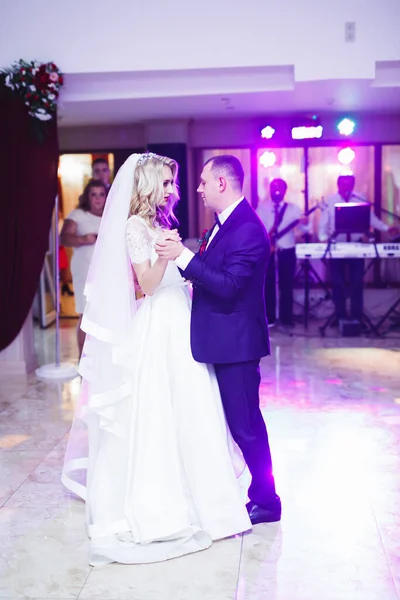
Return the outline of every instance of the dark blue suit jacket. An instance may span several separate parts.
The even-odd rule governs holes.
[[[269,338],[264,299],[264,283],[270,252],[270,246],[268,236],[264,226],[248,202],[244,199],[235,209],[216,234],[203,255],[197,253],[183,272],[184,277],[193,281],[193,300],[191,322],[191,346],[194,359],[199,362],[210,363],[236,363],[258,359],[270,353]]]

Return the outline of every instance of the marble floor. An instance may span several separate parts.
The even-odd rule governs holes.
[[[0,599],[29,598],[35,599],[192,600],[394,600],[400,597],[400,339],[381,340],[308,337],[300,329],[293,337],[273,330],[273,356],[262,361],[262,405],[270,436],[278,490],[283,500],[282,523],[257,525],[251,533],[214,544],[211,550],[160,564],[139,566],[111,565],[95,568],[89,566],[83,504],[67,493],[60,483],[60,472],[67,435],[79,389],[79,379],[64,383],[38,381],[34,375],[0,380]],[[35,331],[39,364],[51,361],[54,333]],[[77,362],[73,330],[65,321],[61,334],[63,358]]]

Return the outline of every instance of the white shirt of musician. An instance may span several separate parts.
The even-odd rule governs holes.
[[[273,227],[275,220],[275,203],[269,200],[268,201],[260,202],[256,211],[268,232],[270,232]],[[298,220],[303,214],[299,206],[291,202],[288,202],[283,218],[278,228],[278,233],[283,230],[294,221]],[[276,245],[278,249],[287,249],[295,247],[296,243],[296,226],[276,241]],[[310,230],[310,226],[302,225],[297,225],[297,229],[302,231],[302,233],[308,233]],[[279,205],[279,210],[281,210],[283,203],[282,201]]]
[[[346,202],[339,193],[335,193],[327,198],[325,207],[320,216],[318,231],[318,237],[321,242],[326,242],[334,234],[335,214],[334,204]],[[372,228],[385,232],[390,228],[376,216],[371,205],[371,217],[370,222]],[[338,234],[335,239],[339,242],[347,242],[347,234]],[[350,240],[353,242],[357,242],[361,241],[362,236],[359,234],[351,234]],[[348,201],[360,202],[361,195],[357,193],[357,195],[351,195]]]

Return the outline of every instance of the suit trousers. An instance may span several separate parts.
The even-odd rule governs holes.
[[[249,498],[259,506],[267,508],[273,505],[277,498],[272,470],[272,463],[268,437],[266,426],[260,409],[259,394],[260,377],[259,360],[240,363],[214,365],[221,393],[222,400],[228,425],[235,441],[240,448],[252,476],[252,481],[248,492]]]
[[[280,322],[286,325],[291,325],[293,321],[293,295],[296,264],[296,255],[295,248],[281,249],[271,254],[270,260],[268,266],[265,283],[265,297],[267,317],[269,323],[274,323],[276,319],[276,271],[275,263],[277,254],[278,263],[279,301],[279,318]]]

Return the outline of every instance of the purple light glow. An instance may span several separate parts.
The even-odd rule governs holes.
[[[305,381],[301,381],[297,380],[289,383],[289,386],[294,387],[302,387],[306,385],[306,383]]]
[[[348,147],[343,149],[338,152],[338,159],[341,164],[348,165],[353,161],[356,155],[354,150]]]
[[[276,156],[274,152],[269,151],[265,151],[260,157],[259,161],[260,163],[264,168],[268,168],[274,166],[276,162]]]

